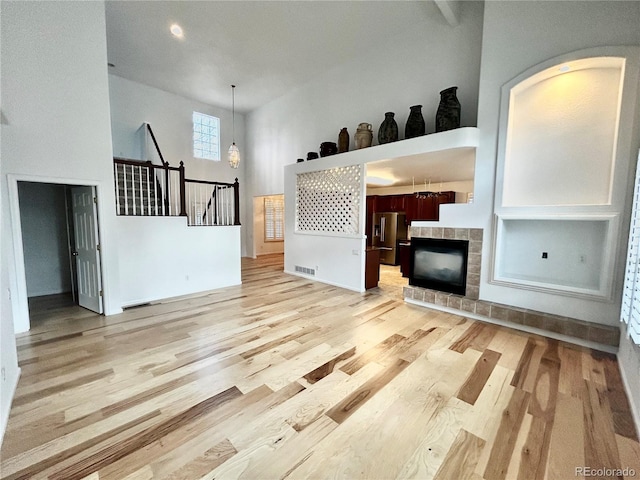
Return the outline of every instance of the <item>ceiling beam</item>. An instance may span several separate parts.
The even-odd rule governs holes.
[[[455,27],[459,25],[459,15],[460,5],[459,1],[455,0],[433,0],[446,20],[451,27]]]

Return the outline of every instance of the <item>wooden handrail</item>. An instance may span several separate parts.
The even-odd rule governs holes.
[[[159,147],[152,129],[151,128],[150,124],[146,123],[147,129],[150,134],[157,152],[163,165],[167,165],[168,167],[168,162],[165,162],[165,161]]]
[[[185,182],[202,184],[215,185],[226,186],[231,187],[235,184],[229,183],[212,181],[202,180],[189,179],[185,179]]]
[[[119,164],[126,165],[130,165],[143,167],[155,169],[162,169],[175,171],[179,171],[181,169],[178,167],[171,167],[167,162],[163,165],[155,165],[150,161],[146,161],[116,157],[114,157],[114,163]]]

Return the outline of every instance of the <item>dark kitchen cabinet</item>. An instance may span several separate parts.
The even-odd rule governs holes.
[[[406,213],[406,226],[410,225],[411,221],[416,220],[439,220],[439,205],[446,203],[455,203],[455,192],[450,191],[436,193],[432,192],[421,192],[417,194],[387,195],[383,196],[375,195],[366,196],[366,219],[365,224],[367,240],[366,245],[371,247],[372,239],[372,221],[374,213],[389,212],[401,212]]]
[[[444,192],[421,192],[407,196],[406,203],[407,206],[405,210],[406,214],[406,221],[409,223],[413,221],[426,220],[439,220],[439,205],[447,203],[455,203],[455,192],[450,191]]]

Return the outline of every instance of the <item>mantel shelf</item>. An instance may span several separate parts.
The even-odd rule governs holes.
[[[386,160],[391,160],[408,157],[436,159],[440,156],[449,156],[452,151],[460,149],[476,149],[479,142],[479,132],[477,127],[464,127],[453,130],[431,134],[395,142],[356,150],[308,161],[286,165],[285,169],[291,169],[295,173],[301,173],[330,168],[359,164],[364,164]]]

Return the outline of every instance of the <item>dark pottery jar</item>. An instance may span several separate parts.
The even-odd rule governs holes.
[[[347,127],[343,127],[340,131],[338,139],[338,153],[342,153],[350,151],[349,150],[349,143],[350,139],[349,134],[347,130]]]
[[[298,163],[304,162],[304,159],[302,158],[298,158],[297,160],[297,164]]]
[[[385,112],[385,119],[382,123],[379,128],[378,135],[378,144],[384,144],[397,141],[398,139],[398,126],[394,118],[394,112]]]
[[[318,153],[316,152],[308,152],[307,155],[307,161],[310,160],[319,158]]]
[[[405,139],[421,136],[425,134],[425,122],[421,111],[422,105],[415,105],[410,107],[410,113],[405,126]]]
[[[335,154],[338,153],[338,148],[335,142],[322,142],[320,146],[320,156],[323,157],[330,156]]]
[[[457,86],[450,87],[440,92],[441,98],[436,116],[436,132],[441,132],[461,127],[460,126],[460,114],[461,106],[456,96]]]

